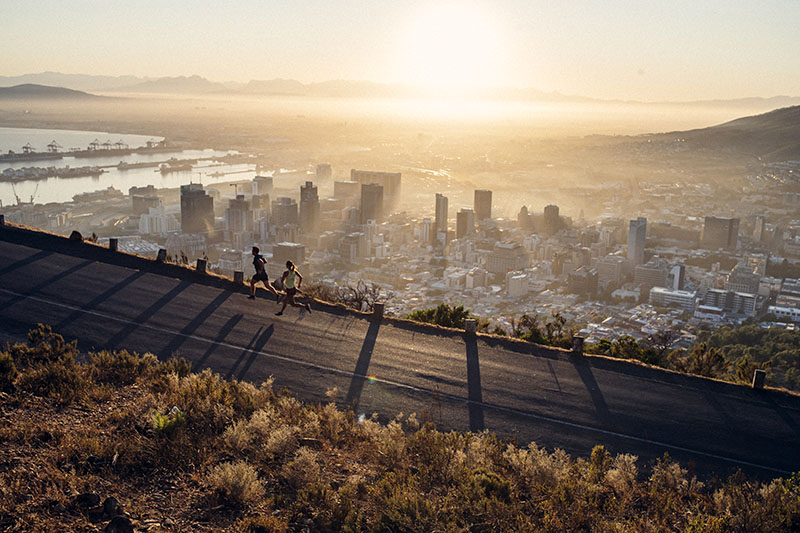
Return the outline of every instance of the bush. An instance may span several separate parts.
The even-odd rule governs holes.
[[[90,355],[91,365],[95,381],[102,383],[109,383],[117,385],[128,385],[134,383],[136,379],[155,367],[158,361],[154,355],[150,354],[141,355],[124,351],[115,352],[104,351]]]
[[[244,461],[239,461],[234,463],[225,463],[218,466],[208,475],[207,484],[216,494],[233,506],[242,507],[257,503],[264,495],[264,489],[258,478],[258,474],[254,467]]]
[[[425,309],[414,311],[405,317],[414,321],[434,324],[445,327],[460,329],[464,329],[465,320],[470,317],[470,311],[466,309],[461,305],[452,307],[444,303],[434,308]]]
[[[26,391],[39,396],[52,398],[62,405],[88,400],[94,388],[92,382],[81,367],[73,362],[56,361],[48,364],[42,364],[21,374],[17,380],[17,387],[21,390]]]
[[[187,422],[184,414],[176,406],[167,415],[156,413],[153,418],[153,426],[157,434],[169,438],[173,438]]]
[[[11,391],[14,387],[14,381],[17,377],[18,373],[12,357],[8,352],[0,352],[0,391]]]

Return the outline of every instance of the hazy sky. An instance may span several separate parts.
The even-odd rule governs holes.
[[[408,83],[446,88],[490,86],[530,87],[592,97],[649,100],[675,100],[785,95],[800,96],[800,0],[775,0],[481,0],[457,2],[367,0],[127,1],[0,0],[3,16],[0,26],[0,75],[15,75],[49,70],[70,73],[153,76],[200,75],[216,81],[247,81],[251,79],[293,78],[304,82],[345,79]]]

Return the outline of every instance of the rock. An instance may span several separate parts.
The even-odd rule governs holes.
[[[81,233],[76,230],[73,230],[69,236],[69,240],[75,242],[83,242],[83,238],[81,234]]]
[[[167,528],[174,527],[175,523],[171,518],[167,518],[162,521],[161,526]]]
[[[134,533],[134,528],[132,523],[130,519],[126,517],[122,516],[116,516],[108,523],[104,530],[107,533]]]
[[[112,497],[108,497],[103,503],[103,510],[104,514],[108,517],[114,517],[123,514],[123,509],[121,505],[116,498]]]
[[[93,493],[82,493],[75,497],[74,503],[79,506],[88,508],[89,507],[94,507],[100,503],[100,498],[97,494]]]

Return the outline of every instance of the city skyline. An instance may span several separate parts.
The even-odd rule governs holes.
[[[9,76],[44,71],[110,75],[163,76],[198,75],[219,81],[290,78],[306,83],[342,79],[421,86],[446,94],[491,87],[526,87],[603,99],[686,100],[800,94],[800,74],[794,66],[791,52],[800,47],[800,37],[793,29],[793,21],[800,19],[800,4],[780,0],[756,4],[741,1],[648,5],[619,0],[605,3],[575,2],[565,6],[538,2],[505,1],[496,5],[481,1],[437,3],[340,2],[269,5],[248,1],[224,8],[209,2],[196,2],[190,11],[175,3],[144,2],[126,6],[101,6],[89,2],[20,4],[10,7],[0,42],[6,52],[0,63],[0,74]]]

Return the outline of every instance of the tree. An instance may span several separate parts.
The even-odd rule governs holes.
[[[465,324],[465,320],[470,317],[470,311],[466,309],[462,305],[450,307],[452,306],[443,303],[435,308],[417,310],[405,316],[409,319],[420,322],[436,324],[445,327],[463,329]]]

